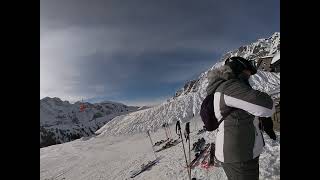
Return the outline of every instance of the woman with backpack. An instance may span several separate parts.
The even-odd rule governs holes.
[[[267,122],[268,134],[271,138],[275,140],[275,136],[272,125],[270,127],[270,118],[265,118],[261,121],[258,117],[270,117],[273,112],[273,101],[268,94],[253,89],[249,83],[249,77],[257,72],[255,65],[251,62],[241,57],[231,57],[226,60],[224,66],[209,72],[208,77],[209,83],[207,89],[207,94],[213,96],[208,104],[203,103],[200,114],[207,130],[212,131],[217,129],[215,155],[216,159],[220,162],[229,180],[255,180],[259,179],[259,156],[265,143],[262,135],[263,124]],[[209,125],[213,122],[205,119],[208,114],[208,109],[203,111],[206,107],[211,107],[215,118],[219,123]],[[210,102],[213,105],[209,106]]]

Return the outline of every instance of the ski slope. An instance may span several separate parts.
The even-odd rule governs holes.
[[[140,133],[130,136],[108,136],[101,134],[97,136],[83,138],[63,144],[55,145],[40,149],[40,180],[58,179],[63,180],[87,180],[92,179],[97,180],[104,179],[121,180],[130,179],[130,172],[139,168],[141,164],[155,159],[149,139],[145,133]],[[180,142],[178,145],[156,153],[157,157],[161,158],[159,162],[148,170],[134,178],[137,180],[166,180],[171,179],[184,180],[188,179],[185,161],[182,149],[182,145]],[[267,136],[265,136],[266,144],[264,152],[260,155],[260,179],[280,179],[280,134],[277,133],[277,141],[273,141]],[[196,177],[197,179],[226,180],[226,175],[221,167],[210,168],[208,171],[198,166],[192,171],[192,177]],[[215,133],[206,132],[196,136],[197,128],[203,127],[199,116],[194,118],[188,119],[191,123],[190,128],[191,132],[190,136],[191,142],[191,146],[199,138],[204,137],[207,142],[214,142],[215,138]],[[166,138],[164,129],[160,129],[151,134],[153,143]],[[178,137],[175,133],[175,126],[169,126],[174,139]],[[185,126],[184,122],[181,126],[183,130]]]

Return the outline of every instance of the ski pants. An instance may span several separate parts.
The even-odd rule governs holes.
[[[229,180],[258,180],[259,178],[259,156],[256,158],[245,162],[229,163],[222,163],[222,166],[225,172],[228,179]]]

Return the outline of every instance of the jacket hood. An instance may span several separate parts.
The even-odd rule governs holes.
[[[212,70],[208,72],[207,79],[208,77],[208,85],[206,90],[207,94],[211,94],[216,87],[216,86],[220,84],[221,81],[224,81],[232,79],[236,79],[250,86],[248,78],[249,78],[248,76],[242,73],[241,73],[238,75],[236,75],[228,65],[224,65],[224,66]]]
[[[229,66],[223,65],[225,66],[223,66],[219,68],[214,69],[208,72],[207,79],[208,77],[208,85],[206,90],[207,92],[207,94],[211,94],[212,92],[221,81],[227,81],[225,80],[235,79],[236,77],[232,70]]]

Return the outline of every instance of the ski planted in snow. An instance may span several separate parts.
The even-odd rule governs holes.
[[[208,150],[204,156],[203,160],[201,162],[201,167],[207,169],[212,166],[214,165],[210,164],[210,159],[209,155],[210,157],[210,153]]]
[[[215,145],[216,144],[212,143],[211,142],[210,151],[206,153],[206,154],[201,162],[201,167],[207,169],[211,167],[219,167],[221,166],[219,162],[216,161],[215,156]]]
[[[199,151],[201,152],[196,153],[195,157],[189,165],[189,167],[194,168],[198,163],[201,158],[206,153],[210,146],[209,142],[208,144],[204,145],[206,146],[201,150]]]
[[[205,139],[203,138],[199,138],[197,142],[193,143],[193,147],[192,150],[196,151],[194,152],[199,152],[203,147],[206,143],[205,144]]]

